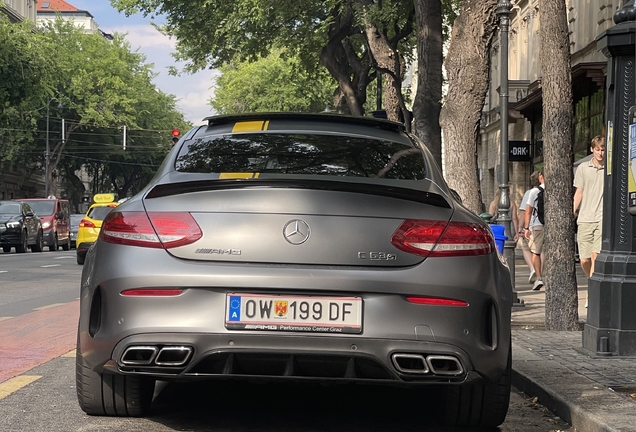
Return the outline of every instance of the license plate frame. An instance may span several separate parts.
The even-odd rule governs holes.
[[[329,296],[269,294],[255,294],[240,292],[226,293],[225,326],[228,330],[268,331],[334,334],[342,333],[347,334],[362,334],[363,300],[361,296]]]

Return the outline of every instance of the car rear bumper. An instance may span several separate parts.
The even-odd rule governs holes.
[[[95,243],[93,242],[83,242],[78,244],[77,245],[77,255],[82,256],[80,257],[85,257],[89,248]]]
[[[198,364],[234,362],[232,354],[262,354],[272,364],[294,362],[298,355],[326,356],[324,364],[355,362],[358,357],[369,359],[379,368],[388,371],[389,381],[409,383],[397,369],[391,355],[397,353],[420,355],[447,355],[456,357],[466,374],[444,382],[467,380],[471,372],[496,380],[506,368],[510,346],[511,287],[509,273],[491,257],[462,258],[461,271],[450,274],[438,271],[449,258],[442,258],[415,266],[394,269],[352,268],[251,265],[194,262],[175,258],[161,249],[144,250],[142,255],[134,248],[98,242],[88,253],[82,277],[79,351],[89,366],[97,371],[152,374],[159,377],[166,373],[160,365],[130,368],[122,362],[122,355],[130,346],[171,347],[189,346],[193,355],[179,371],[173,370],[167,375],[182,378],[199,376],[192,372]],[[230,330],[225,327],[226,297],[228,292],[338,296],[360,296],[363,300],[362,332],[358,334],[325,334],[250,330]],[[468,303],[468,307],[455,307],[420,305],[408,302],[405,295],[422,295],[460,299]],[[181,295],[165,297],[142,297],[120,295],[123,290],[138,288],[183,288]],[[227,374],[201,372],[202,376],[251,375],[232,372]],[[109,259],[106,267],[100,255],[106,251]],[[422,382],[439,382],[434,375]],[[285,359],[274,357],[285,351]],[[261,376],[258,367],[252,376]]]
[[[156,333],[151,335],[137,335],[124,339],[114,348],[113,360],[105,362],[103,370],[114,373],[152,376],[158,379],[187,380],[218,378],[244,378],[268,380],[281,379],[344,382],[378,382],[395,385],[450,384],[459,384],[482,378],[481,374],[476,372],[468,354],[448,344],[420,341],[391,339],[351,338],[334,338],[319,336],[278,335],[266,339],[258,335],[240,334],[198,334]],[[409,354],[423,357],[422,368],[407,370],[399,367],[395,355]],[[136,348],[148,349],[153,347],[158,350],[151,360],[138,362],[132,353]],[[500,370],[492,370],[494,375],[503,373],[503,365]],[[453,367],[444,369],[445,362],[452,362]],[[178,349],[188,348],[179,355],[175,355]]]

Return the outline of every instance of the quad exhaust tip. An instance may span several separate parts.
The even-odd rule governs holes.
[[[193,350],[190,346],[165,346],[161,347],[151,346],[131,346],[125,350],[121,358],[121,364],[128,366],[166,366],[173,367],[185,365],[191,358]]]
[[[440,376],[459,376],[464,374],[464,370],[459,359],[453,356],[441,355],[430,355],[426,356],[422,354],[398,353],[394,353],[391,358],[394,365],[399,372],[406,374],[429,374]]]

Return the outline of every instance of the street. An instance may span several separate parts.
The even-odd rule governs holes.
[[[442,427],[435,416],[439,409],[434,392],[418,392],[396,388],[355,386],[323,386],[299,384],[260,384],[230,381],[210,381],[199,383],[160,383],[157,387],[150,415],[142,419],[129,419],[87,416],[79,408],[75,393],[74,327],[77,321],[77,302],[81,269],[75,262],[75,250],[37,253],[0,253],[0,378],[0,431],[70,431],[91,430],[110,431],[133,430],[156,431],[189,430],[227,431],[341,431],[431,431],[460,430]],[[540,405],[513,388],[508,416],[500,431],[535,432],[566,430],[571,428]]]

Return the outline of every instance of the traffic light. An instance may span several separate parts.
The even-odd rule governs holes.
[[[179,140],[180,132],[178,129],[177,129],[173,129],[171,133],[172,135],[172,140],[174,146]]]

